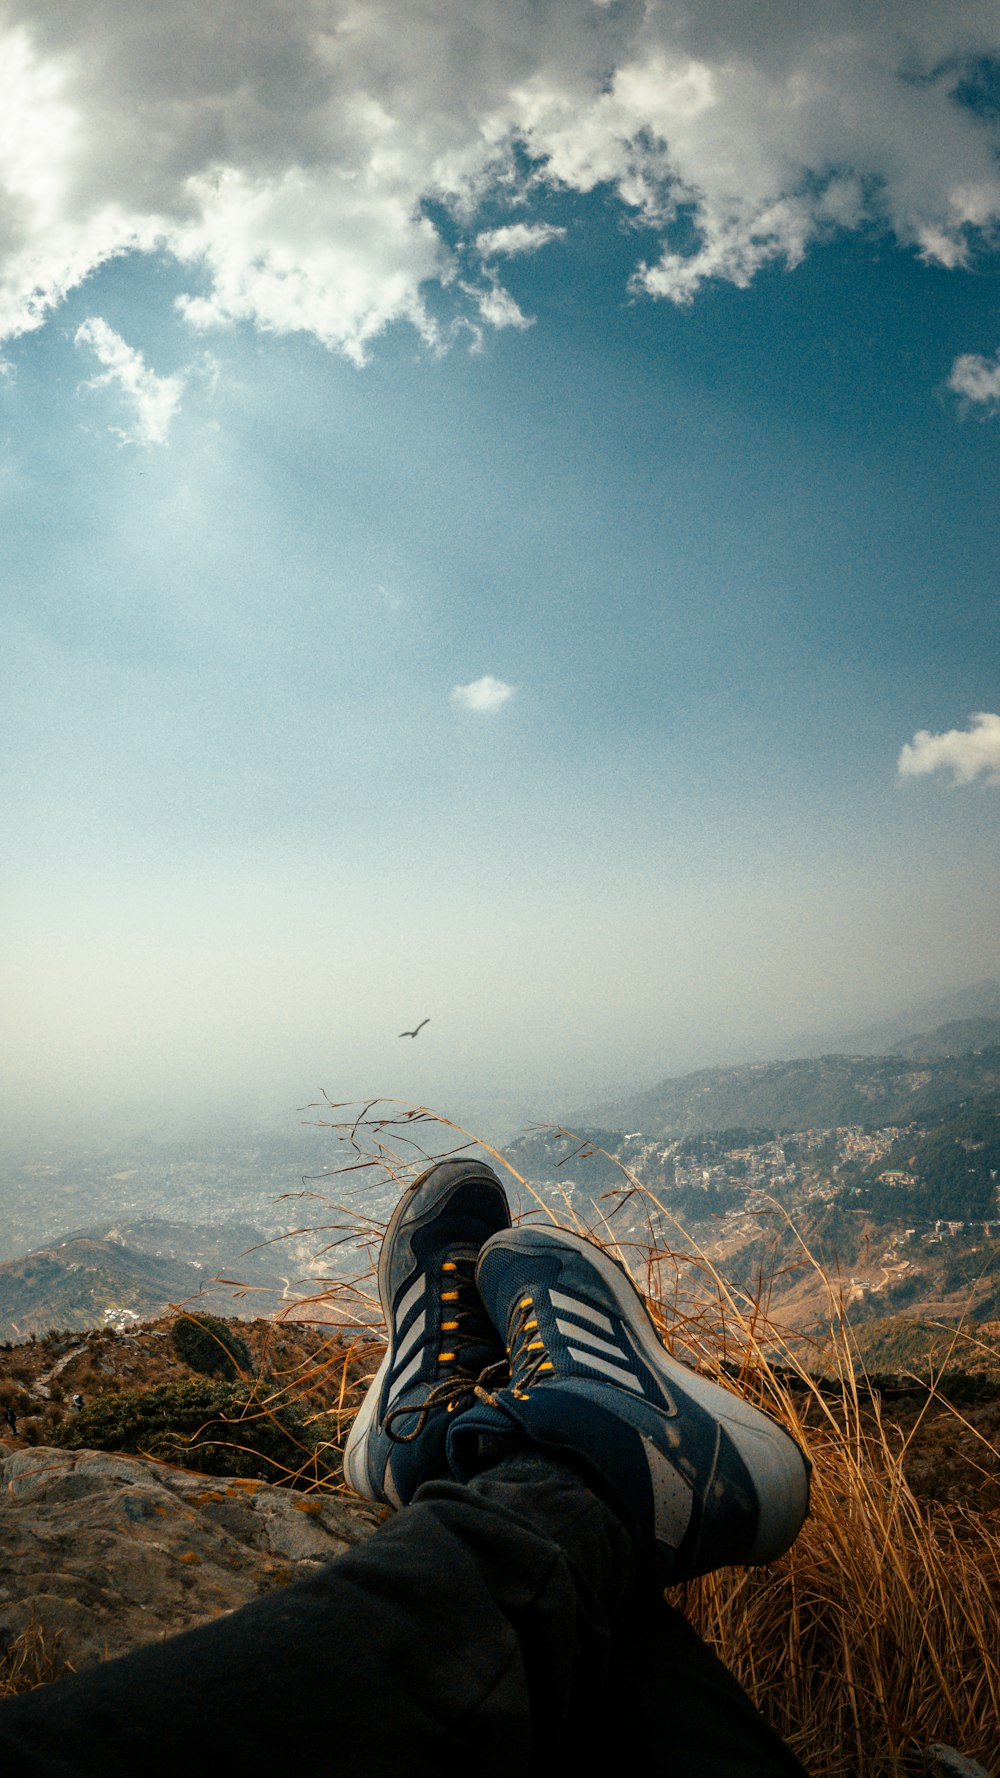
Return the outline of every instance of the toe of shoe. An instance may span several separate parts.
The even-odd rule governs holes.
[[[780,1428],[766,1424],[759,1427],[739,1426],[734,1440],[754,1481],[758,1504],[757,1528],[753,1544],[746,1558],[750,1565],[766,1563],[780,1556],[791,1546],[801,1529],[809,1509],[810,1481],[809,1465],[793,1439]]]

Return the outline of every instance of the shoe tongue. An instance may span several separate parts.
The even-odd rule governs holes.
[[[495,1334],[483,1318],[481,1325],[470,1318],[464,1325],[463,1336],[458,1355],[458,1362],[462,1371],[471,1375],[474,1381],[481,1373],[494,1370],[505,1357],[504,1349],[497,1340]]]
[[[447,1454],[449,1465],[455,1478],[466,1483],[483,1470],[524,1448],[527,1441],[517,1424],[503,1409],[478,1400],[457,1418],[448,1431]]]
[[[467,1243],[457,1243],[447,1249],[446,1257],[448,1261],[457,1262],[466,1262],[474,1264],[478,1256],[478,1250],[474,1245]]]

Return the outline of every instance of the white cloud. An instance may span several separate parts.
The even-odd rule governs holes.
[[[416,216],[405,194],[381,189],[369,178],[357,183],[329,170],[319,175],[294,168],[275,178],[254,179],[232,170],[211,181],[191,184],[203,204],[200,220],[176,232],[177,255],[211,273],[210,295],[182,298],[179,305],[189,322],[201,329],[245,319],[267,333],[304,331],[362,365],[370,342],[393,320],[407,319],[430,344],[437,334],[420,294],[421,286],[428,280],[449,281],[449,256],[429,222]]]
[[[480,232],[476,237],[476,247],[484,258],[500,257],[510,257],[534,251],[554,241],[563,239],[567,232],[565,228],[541,223],[536,224],[520,222]]]
[[[122,442],[149,445],[166,443],[170,424],[183,395],[184,379],[177,375],[161,377],[148,368],[141,352],[131,346],[100,317],[92,316],[79,326],[74,337],[78,346],[89,348],[105,368],[88,381],[86,387],[93,389],[115,387],[131,409],[133,418],[131,428],[112,427]]]
[[[902,747],[898,763],[899,774],[904,777],[925,776],[940,770],[950,770],[954,785],[968,784],[984,774],[987,784],[1000,785],[1000,714],[976,713],[970,717],[970,727],[966,730],[953,730],[938,734],[918,730],[911,742]]]
[[[483,296],[481,265],[555,241],[559,232],[532,214],[540,193],[605,189],[659,233],[660,247],[635,269],[635,288],[683,304],[710,278],[746,285],[767,262],[797,263],[815,241],[841,229],[881,229],[943,267],[964,264],[973,241],[990,248],[1000,222],[1000,165],[996,117],[962,102],[961,85],[1000,52],[997,9],[985,0],[908,0],[906,8],[764,0],[750,8],[722,0],[610,6],[588,0],[422,1],[401,19],[399,0],[219,0],[199,10],[180,0],[5,0],[0,38],[5,100],[0,120],[0,341],[35,327],[100,263],[129,251],[166,250],[192,269],[192,290],[182,311],[198,329],[244,321],[266,332],[304,331],[360,364],[383,328],[403,319],[429,341],[438,339],[439,292],[477,325],[517,325],[512,300],[492,281]],[[449,211],[472,247],[450,248],[436,219]],[[476,232],[488,199],[490,226]]]
[[[486,283],[478,286],[463,283],[461,287],[474,303],[483,321],[496,330],[511,327],[521,330],[531,327],[534,323],[534,318],[524,314],[514,298],[505,290],[496,277],[487,275]]]
[[[948,388],[968,402],[989,407],[1000,405],[1000,353],[992,360],[973,354],[964,354],[957,358],[948,379]]]
[[[451,691],[451,701],[458,708],[480,715],[492,715],[499,711],[515,696],[516,688],[491,675],[486,675],[466,685],[456,685]]]

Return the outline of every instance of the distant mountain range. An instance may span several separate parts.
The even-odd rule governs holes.
[[[924,1041],[943,1027],[980,1020],[1000,1021],[1000,981],[985,979],[959,989],[931,997],[922,997],[902,1006],[894,1013],[860,1026],[831,1026],[813,1035],[803,1034],[773,1051],[777,1059],[824,1054],[877,1055],[897,1052],[902,1045],[915,1041]],[[923,1033],[925,1038],[913,1039],[912,1033]]]
[[[77,1330],[100,1325],[108,1309],[130,1309],[143,1320],[163,1313],[169,1306],[197,1299],[199,1307],[219,1313],[246,1313],[232,1288],[212,1284],[213,1276],[237,1277],[243,1284],[280,1289],[279,1260],[256,1228],[241,1224],[184,1224],[144,1220],[76,1231],[19,1259],[0,1263],[0,1339],[15,1340],[53,1328]]]
[[[1000,1048],[1000,1018],[978,1017],[948,1021],[932,1031],[894,1043],[889,1053],[911,1059],[918,1059],[967,1056],[992,1048]]]
[[[742,1126],[787,1131],[852,1125],[881,1126],[904,1123],[1000,1087],[1000,1021],[978,1019],[950,1023],[904,1042],[898,1054],[880,1056],[836,1055],[708,1069],[661,1082],[644,1091],[582,1115],[579,1125],[641,1131],[648,1136],[671,1139]],[[986,1048],[978,1043],[983,1036],[993,1040]]]

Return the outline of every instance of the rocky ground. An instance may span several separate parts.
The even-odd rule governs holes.
[[[907,1484],[917,1499],[931,1505],[973,1513],[1000,1514],[1000,1386],[990,1380],[956,1376],[939,1381],[934,1387],[880,1378],[859,1393],[858,1419],[862,1432],[877,1450],[883,1443],[900,1462]],[[811,1402],[808,1418],[818,1417],[817,1405]]]
[[[383,1510],[330,1493],[309,1495],[255,1481],[205,1477],[185,1470],[112,1454],[68,1451],[42,1446],[0,1449],[0,1650],[6,1650],[6,1680],[0,1661],[0,1689],[17,1689],[18,1665],[25,1678],[52,1678],[216,1617],[317,1568],[369,1535]],[[35,1672],[24,1672],[25,1656],[35,1650]]]
[[[890,1443],[903,1454],[903,1468],[909,1485],[918,1498],[981,1512],[1000,1512],[1000,1394],[978,1398],[944,1384],[939,1397],[930,1399],[925,1391],[912,1389],[881,1403],[882,1423],[890,1432]]]
[[[15,1415],[17,1435],[0,1426],[0,1547],[0,1696],[214,1617],[321,1564],[370,1533],[382,1512],[334,1487],[304,1493],[253,1479],[217,1477],[114,1453],[57,1449],[49,1442],[75,1413],[73,1395],[81,1395],[87,1405],[119,1392],[190,1380],[196,1375],[174,1352],[169,1317],[125,1331],[59,1332],[0,1348],[0,1413],[9,1406]],[[268,1378],[268,1389],[301,1403],[323,1438],[336,1451],[381,1354],[381,1346],[319,1328],[259,1320],[230,1323],[251,1349],[254,1375]]]

